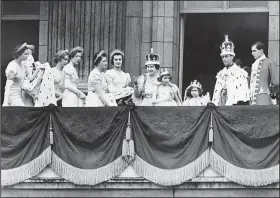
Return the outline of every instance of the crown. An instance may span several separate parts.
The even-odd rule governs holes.
[[[221,45],[221,47],[220,45],[221,52],[220,56],[227,55],[231,55],[235,56],[234,50],[234,46],[235,47],[233,42],[229,41],[228,36],[229,35],[225,35],[225,40]]]
[[[120,51],[122,50],[117,49],[113,50],[110,54],[110,58],[111,60],[113,56],[118,53],[119,54],[121,54],[124,58],[124,52]]]
[[[190,84],[187,88],[187,90],[191,88],[192,87],[196,87],[202,90],[202,85],[196,80],[195,80],[190,83]]]
[[[154,53],[153,50],[153,48],[151,48],[151,53],[147,55],[146,56],[146,60],[145,65],[156,64],[160,65],[159,59],[159,55]]]

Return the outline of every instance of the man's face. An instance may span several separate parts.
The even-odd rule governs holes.
[[[233,60],[234,56],[230,55],[225,55],[221,56],[221,57],[225,66],[229,66],[233,64]]]
[[[257,49],[256,46],[257,45],[253,46],[252,45],[251,52],[252,50],[252,54],[254,58],[255,59],[256,59],[260,58],[263,54],[263,50],[262,49],[260,50]]]

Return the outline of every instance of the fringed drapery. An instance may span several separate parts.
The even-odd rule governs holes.
[[[64,161],[60,158],[53,152],[52,155],[52,161],[51,168],[56,172],[63,178],[73,183],[81,185],[95,185],[101,183],[119,175],[127,168],[128,164],[123,160],[121,156],[104,166],[98,168],[92,169],[83,169],[75,167],[71,165]]]
[[[5,170],[1,169],[1,185],[4,186],[12,185],[18,183],[23,182],[23,181],[39,174],[45,167],[51,163],[51,148],[50,146],[44,150],[40,155],[31,161],[23,165],[18,167]]]
[[[49,127],[50,113],[42,108],[2,107],[1,138],[1,185],[3,186],[16,184],[32,177],[36,175],[46,167],[51,161],[51,151],[49,139]]]
[[[175,169],[162,169],[154,166],[148,163],[136,155],[134,160],[132,164],[132,166],[136,173],[142,177],[156,184],[166,186],[172,186],[181,184],[195,177],[206,168],[209,166],[209,151],[208,149],[200,155],[197,159],[190,163],[182,167]]]
[[[195,177],[202,171],[209,166],[228,179],[241,185],[256,186],[261,186],[279,182],[279,106],[246,106],[216,107],[211,104],[205,107],[114,107],[92,108],[64,108],[52,106],[36,108],[8,107],[2,108],[1,161],[1,185],[5,186],[19,183],[36,175],[48,165],[65,179],[76,184],[85,185],[95,185],[115,177],[122,173],[127,166],[131,165],[139,175],[159,185],[168,186],[178,185]]]
[[[279,182],[279,164],[269,168],[259,169],[247,169],[239,167],[236,166],[225,160],[214,151],[210,149],[210,166],[216,171],[227,178],[228,179],[239,184],[249,186],[256,186],[254,187],[267,185],[269,184]]]

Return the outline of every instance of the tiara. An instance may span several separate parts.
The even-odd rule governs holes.
[[[112,51],[110,55],[110,59],[112,59],[113,56],[117,53],[121,54],[124,58],[124,54],[121,50],[117,49],[116,49]]]
[[[196,80],[195,80],[190,83],[190,84],[187,88],[187,90],[191,88],[192,87],[196,87],[202,90],[202,85]]]
[[[101,50],[97,55],[97,56],[94,61],[94,64],[98,58],[104,53],[106,52],[103,50]]]
[[[170,75],[170,70],[167,68],[162,68],[160,71],[160,76],[166,75]]]

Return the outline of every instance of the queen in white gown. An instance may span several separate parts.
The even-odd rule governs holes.
[[[74,48],[70,51],[69,56],[70,62],[66,65],[64,67],[62,71],[62,75],[65,89],[63,94],[62,101],[62,107],[83,107],[86,96],[83,92],[78,89],[79,77],[77,72],[76,67],[80,64],[83,53],[83,48],[78,46]]]
[[[151,54],[146,55],[146,59],[145,66],[147,71],[148,72],[134,79],[134,87],[133,102],[134,102],[136,106],[153,106],[152,101],[153,96],[156,92],[157,91],[157,87],[160,82],[158,81],[160,64],[159,59],[159,55],[154,53],[153,54],[153,49],[151,49]]]
[[[123,64],[124,57],[124,53],[117,49],[111,52],[110,57],[111,64],[113,65],[113,68],[105,72],[106,79],[108,84],[108,88],[109,92],[113,94],[115,97],[118,104],[121,105],[124,103],[128,103],[129,99],[130,99],[132,94],[133,94],[133,88],[128,86],[131,82],[131,78],[129,73],[125,73],[121,68]]]
[[[93,58],[94,59],[93,64],[94,62],[95,67],[90,73],[89,77],[88,78],[88,94],[86,98],[85,106],[88,107],[96,107],[113,106],[117,106],[116,100],[113,94],[109,93],[108,86],[106,78],[104,71],[107,67],[107,56],[104,50],[101,50],[101,51],[95,54]]]

